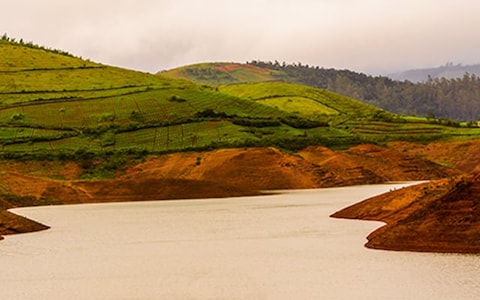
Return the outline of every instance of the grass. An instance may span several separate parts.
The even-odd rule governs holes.
[[[334,115],[339,114],[339,112],[317,101],[307,98],[295,96],[290,96],[288,97],[277,97],[260,100],[256,101],[263,104],[269,106],[274,107],[287,112],[307,116],[314,119],[318,115]]]
[[[7,158],[28,159],[86,159],[97,156],[116,157],[124,155],[212,149],[226,147],[275,146],[287,149],[298,149],[313,144],[339,148],[362,142],[379,143],[394,139],[418,141],[437,139],[463,139],[480,137],[480,129],[448,126],[428,120],[394,115],[356,100],[323,90],[294,84],[270,81],[278,76],[257,67],[234,64],[196,65],[197,72],[182,68],[156,75],[115,68],[40,49],[26,47],[15,43],[0,41],[0,136],[0,156]],[[215,87],[198,85],[186,80],[170,78],[174,72],[179,78],[183,71],[203,77],[207,83],[238,83]],[[101,174],[112,174],[110,165],[103,168]],[[237,84],[242,81],[268,81],[262,82]]]
[[[262,101],[266,104],[291,112],[291,108],[284,104],[286,100],[288,105],[288,99],[293,99],[300,100],[299,96],[307,101],[298,101],[295,105],[297,111],[311,116],[312,114],[307,111],[313,107],[318,112],[325,115],[348,115],[355,119],[364,116],[372,115],[381,110],[380,109],[356,100],[328,91],[309,87],[290,83],[278,82],[261,82],[259,83],[241,84],[224,86],[220,87],[220,91],[246,99],[251,99],[255,101]]]
[[[280,71],[269,70],[250,65],[235,63],[202,63],[160,72],[159,75],[174,78],[184,78],[199,84],[215,85],[222,85],[251,82],[255,82],[276,81],[286,76]]]
[[[146,151],[154,153],[192,149],[203,149],[208,147],[240,145],[260,139],[249,127],[234,124],[238,118],[249,119],[250,124],[264,120],[288,117],[288,113],[257,102],[222,93],[214,89],[199,86],[183,80],[178,80],[101,65],[39,49],[33,49],[10,43],[0,43],[0,53],[4,54],[0,69],[0,80],[5,83],[0,89],[0,144],[3,154],[13,153],[19,155],[23,153],[43,155],[49,152],[55,154],[83,152],[101,153],[125,151]]]

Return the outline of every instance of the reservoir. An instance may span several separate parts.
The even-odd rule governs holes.
[[[390,184],[313,190],[291,191],[275,195],[239,198],[56,206],[16,209],[12,211],[51,226],[47,231],[9,236],[0,243],[0,299],[480,299],[480,256],[383,251],[364,248],[365,237],[382,223],[328,218],[333,212],[371,196],[404,186],[406,184]]]

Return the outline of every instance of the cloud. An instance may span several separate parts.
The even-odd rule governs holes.
[[[40,1],[28,0],[2,0],[2,9],[0,13],[0,27],[10,35],[68,51],[81,56],[110,64],[152,72],[181,65],[204,61],[243,61],[258,59],[308,63],[312,65],[352,69],[370,72],[384,72],[419,66],[439,65],[449,61],[468,63],[477,62],[477,50],[480,44],[479,24],[480,3],[473,0],[448,1],[444,0],[389,0],[275,0],[205,0],[201,1],[191,0],[125,0],[121,1],[73,0],[69,1],[49,0]]]

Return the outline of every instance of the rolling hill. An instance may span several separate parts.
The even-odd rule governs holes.
[[[457,128],[420,119],[413,120],[395,115],[353,99],[325,90],[275,81],[213,87],[195,84],[189,81],[154,75],[102,65],[52,51],[3,40],[0,44],[0,53],[3,59],[0,65],[0,79],[3,85],[0,89],[0,155],[7,158],[61,157],[71,159],[120,153],[141,154],[252,146],[273,146],[295,150],[312,144],[333,147],[346,147],[364,142],[380,142],[397,139],[422,140],[427,135],[432,139],[467,138],[480,133],[479,129]],[[273,75],[255,67],[223,64],[214,66],[243,79],[253,77],[263,80]]]
[[[169,71],[159,73],[158,76],[168,76],[185,79],[201,84],[210,84],[220,91],[253,100],[296,115],[301,115],[307,118],[327,121],[331,127],[342,130],[364,142],[385,142],[390,140],[427,141],[471,138],[477,134],[476,123],[463,124],[445,119],[406,116],[390,113],[363,102],[322,89],[314,88],[309,88],[305,85],[287,84],[301,79],[290,75],[283,70],[269,69],[272,65],[225,63],[206,64],[187,66]],[[243,74],[242,78],[235,77],[231,70]],[[269,75],[262,77],[256,76],[260,73]],[[214,79],[205,74],[215,74]],[[252,75],[251,80],[247,80],[247,74]],[[220,78],[228,78],[228,80],[220,80]],[[326,103],[324,99],[329,99]],[[471,126],[475,128],[465,128]]]
[[[439,77],[434,77],[424,82],[399,81],[383,76],[372,76],[347,70],[329,69],[299,64],[291,64],[254,61],[245,64],[221,64],[217,63],[187,66],[161,73],[160,74],[177,78],[185,78],[198,83],[216,85],[277,80],[306,85],[331,91],[368,103],[397,114],[410,115],[459,121],[476,121],[480,119],[480,79],[475,72],[464,73],[458,78],[441,77],[443,73],[439,73]],[[234,73],[244,74],[240,79]],[[457,67],[453,66],[448,68],[448,71]],[[256,74],[265,74],[260,77]],[[473,65],[472,71],[476,69]]]
[[[159,74],[167,77],[178,78],[186,78],[199,84],[216,85],[224,85],[236,83],[248,83],[255,82],[276,81],[286,76],[283,72],[271,70],[255,66],[236,63],[205,63],[181,67],[161,72]]]
[[[155,75],[112,67],[74,57],[70,54],[3,37],[0,41],[0,165],[0,234],[39,230],[47,227],[13,216],[4,210],[12,207],[72,203],[236,196],[258,194],[260,190],[325,187],[386,182],[392,180],[437,179],[456,175],[476,169],[471,164],[480,146],[470,140],[480,137],[480,128],[445,120],[399,115],[334,92],[286,81],[291,76],[282,71],[252,65],[230,64],[203,64],[170,71]],[[459,156],[441,152],[454,144]]]
[[[158,153],[187,150],[262,144],[261,132],[254,132],[256,128],[271,127],[271,140],[287,141],[305,133],[301,129],[281,121],[293,119],[308,122],[302,115],[295,115],[263,103],[221,92],[212,88],[199,86],[183,80],[179,80],[116,68],[94,63],[48,51],[4,41],[0,45],[0,53],[3,59],[0,65],[0,79],[3,85],[0,89],[0,143],[3,155],[28,154],[39,156],[43,154],[72,155],[77,152],[99,154],[109,152],[139,152]],[[345,136],[342,132],[332,131],[331,136]]]

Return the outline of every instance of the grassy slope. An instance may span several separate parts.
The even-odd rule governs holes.
[[[200,84],[217,85],[223,85],[237,83],[275,81],[285,77],[286,76],[282,72],[266,69],[250,65],[235,63],[204,63],[181,67],[165,71],[159,73],[158,75],[175,78],[184,78]]]
[[[86,153],[139,152],[151,152],[155,153],[243,146],[265,146],[274,145],[286,148],[296,148],[313,143],[331,146],[358,143],[357,137],[351,134],[351,130],[327,125],[338,123],[342,120],[359,121],[381,111],[362,103],[330,92],[302,86],[277,82],[239,85],[217,88],[197,85],[189,81],[159,76],[107,66],[52,52],[3,41],[0,45],[0,83],[0,141],[1,153],[7,157],[29,154],[34,156],[69,155],[75,157]],[[252,66],[244,67],[238,64],[217,64],[214,69],[227,72],[239,80],[271,80],[274,76],[268,71]]]
[[[231,79],[217,82],[262,81],[257,83],[229,85],[217,87],[200,86],[189,81],[154,75],[107,66],[44,50],[2,41],[0,47],[0,139],[1,152],[5,157],[31,155],[35,157],[61,155],[77,158],[86,153],[97,154],[118,152],[151,153],[247,146],[276,146],[295,149],[312,144],[331,146],[346,146],[365,141],[380,142],[395,139],[422,139],[426,136],[437,139],[453,136],[468,137],[479,135],[478,129],[454,129],[442,125],[408,121],[407,119],[396,120],[397,116],[363,103],[328,91],[292,84],[269,81],[282,76],[268,70],[248,65],[234,64],[203,64],[172,71],[163,75],[213,74],[206,82],[223,74]]]
[[[394,115],[365,104],[361,105],[360,102],[328,91],[294,84],[281,84],[280,81],[292,81],[286,74],[279,71],[261,68],[246,64],[212,63],[206,64],[187,66],[160,73],[165,76],[185,79],[204,84],[217,85],[222,92],[229,93],[247,99],[251,99],[286,112],[312,119],[327,120],[332,127],[354,136],[365,142],[382,143],[395,140],[425,142],[475,139],[480,137],[480,128],[455,127],[445,121],[416,117]],[[241,77],[235,75],[240,73],[244,75]],[[222,80],[218,78],[228,78],[228,80]]]
[[[352,117],[352,119],[365,116],[370,116],[380,111],[379,109],[361,102],[329,91],[283,82],[260,82],[256,83],[231,85],[220,87],[220,91],[240,97],[254,100],[261,103],[292,113],[300,115],[306,115],[312,118],[319,117],[323,115],[331,115],[335,116],[342,115],[347,115]]]
[[[106,66],[38,49],[34,49],[2,41],[0,45],[0,80],[3,84],[0,88],[0,144],[3,153],[73,152],[80,150],[94,153],[109,151],[140,151],[159,152],[225,146],[243,145],[248,142],[254,144],[262,139],[263,133],[250,130],[250,126],[234,122],[234,118],[246,118],[254,120],[270,120],[285,117],[288,113],[254,101],[225,94],[208,87],[201,87],[186,81],[173,79]],[[267,134],[280,139],[288,139],[296,136],[300,133],[296,128],[278,123]]]

